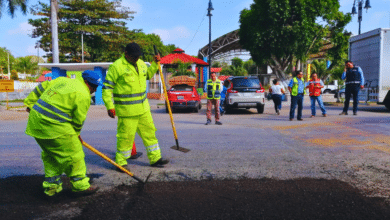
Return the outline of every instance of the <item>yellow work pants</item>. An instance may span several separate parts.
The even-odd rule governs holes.
[[[90,186],[88,177],[86,177],[86,167],[84,159],[85,155],[83,151],[81,143],[76,134],[67,134],[54,139],[43,139],[35,138],[42,150],[41,157],[44,165],[45,177],[43,184],[44,193],[50,196],[54,195],[62,190],[62,183],[60,177],[64,172],[69,177],[72,185],[72,191],[82,191],[88,189]]]
[[[127,117],[118,117],[117,132],[117,150],[115,159],[118,164],[122,166],[127,164],[127,159],[130,158],[136,131],[141,138],[146,149],[147,155],[151,165],[156,162],[161,158],[161,152],[159,146],[158,141],[155,135],[156,128],[155,128],[152,116],[150,111],[148,111],[142,115]]]

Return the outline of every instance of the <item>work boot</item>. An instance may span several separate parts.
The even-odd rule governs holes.
[[[357,115],[357,112],[353,112],[353,115]]]
[[[316,116],[314,115],[309,116],[312,118],[313,118]]]
[[[89,188],[83,191],[73,192],[73,196],[78,197],[83,196],[87,196],[93,194],[100,189],[98,188],[100,187],[91,185]]]
[[[288,119],[291,121],[293,121],[293,118]]]
[[[323,117],[327,117],[327,114],[323,114]]]
[[[211,124],[211,120],[207,120],[206,124],[204,125],[208,125]]]
[[[136,154],[131,156],[130,159],[136,159],[140,157],[140,155],[141,157],[143,153],[141,152],[137,152]]]
[[[300,119],[296,119],[299,121],[303,121],[303,119],[301,117]]]
[[[218,125],[222,125],[222,123],[218,121],[216,121],[215,124]]]
[[[348,113],[346,112],[342,112],[338,115],[348,115]]]
[[[279,115],[280,115],[280,111],[277,111],[276,114]]]
[[[165,166],[164,165],[169,163],[169,159],[166,159],[160,158],[158,161],[150,165],[153,167],[157,167],[161,168]]]

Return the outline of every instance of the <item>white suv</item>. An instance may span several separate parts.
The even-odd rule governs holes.
[[[227,88],[226,99],[225,97],[224,105],[226,113],[229,113],[230,110],[234,108],[245,108],[247,109],[252,108],[256,108],[259,114],[264,113],[265,98],[264,93],[264,89],[261,84],[258,78],[254,76],[235,76],[227,78],[227,85],[225,84]]]

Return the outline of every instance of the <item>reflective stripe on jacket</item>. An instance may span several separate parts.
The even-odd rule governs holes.
[[[41,139],[53,139],[66,134],[75,134],[79,135],[86,117],[91,101],[90,91],[84,82],[76,79],[72,79],[64,77],[60,77],[52,81],[45,81],[34,89],[24,101],[25,105],[31,109],[26,129],[26,134]]]
[[[214,81],[213,83],[212,79],[208,79],[210,80],[207,80],[207,99],[220,99],[220,86],[221,84],[219,79],[216,79],[215,83]]]
[[[293,86],[291,90],[291,95],[293,96],[297,96],[298,94],[298,89],[299,83],[297,77],[294,77],[293,80]],[[301,80],[303,84],[304,87],[304,84],[305,84],[303,79],[301,79]],[[304,93],[305,95],[306,93],[306,92],[305,88],[303,89]]]
[[[346,79],[345,83],[348,84],[356,83],[356,84],[360,83],[361,77],[360,72],[359,74],[359,70],[357,66],[353,67],[352,69],[348,69],[346,72]]]
[[[106,78],[103,84],[103,100],[107,109],[109,110],[115,108],[116,114],[120,117],[126,117],[140,115],[150,110],[150,107],[147,99],[146,88],[146,80],[152,78],[157,71],[158,67],[155,62],[148,68],[144,62],[140,58],[137,62],[138,73],[135,67],[127,61],[123,54],[123,56],[110,65]]]
[[[320,96],[321,94],[321,88],[315,87],[316,86],[320,86],[321,84],[321,80],[319,79],[317,79],[317,81],[310,80],[309,83],[310,83],[309,90],[309,96]]]

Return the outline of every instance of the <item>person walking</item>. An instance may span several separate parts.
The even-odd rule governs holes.
[[[225,110],[224,106],[225,106],[224,104],[226,96],[227,88],[228,81],[226,79],[222,84],[222,88],[223,88],[221,93],[220,106],[219,104],[220,113],[221,117],[225,112]]]
[[[296,77],[293,78],[289,83],[288,88],[291,95],[291,99],[290,114],[289,120],[292,121],[294,117],[296,107],[298,104],[297,120],[302,121],[303,99],[306,92],[305,89],[305,83],[303,77],[303,72],[299,71],[296,71]]]
[[[360,89],[364,89],[364,77],[362,69],[359,67],[354,65],[352,61],[349,60],[345,62],[345,66],[344,71],[341,77],[342,80],[346,79],[345,84],[345,99],[343,111],[339,114],[342,115],[348,115],[348,111],[351,95],[353,96],[353,115],[357,115],[358,105],[358,97],[359,91]]]
[[[323,117],[325,117],[327,116],[325,107],[323,103],[321,92],[321,90],[324,86],[324,84],[322,80],[318,78],[317,73],[312,73],[311,78],[311,79],[307,84],[306,88],[310,89],[309,90],[309,94],[311,102],[311,117],[315,117],[316,115],[316,107],[315,105],[316,101],[317,101],[322,112]]]
[[[82,147],[80,133],[87,115],[88,110],[91,102],[91,94],[95,92],[99,84],[101,84],[101,77],[93,71],[86,70],[81,74],[84,81],[63,77],[59,77],[55,80],[43,82],[30,93],[24,101],[29,115],[25,133],[30,136],[34,137],[36,141],[42,150],[41,157],[44,166],[45,178],[42,185],[44,193],[47,197],[52,198],[62,191],[62,182],[60,176],[64,173],[70,178],[73,194],[77,196],[89,195],[95,193],[100,187],[90,185],[89,179],[86,175],[85,155]]]
[[[280,115],[280,111],[282,107],[282,95],[285,94],[284,86],[280,84],[278,79],[274,79],[273,82],[274,85],[269,88],[269,91],[272,95],[272,99],[274,103],[275,111],[277,115]]]
[[[117,149],[115,159],[116,163],[126,168],[128,160],[131,156],[132,149],[136,131],[141,138],[145,147],[151,167],[162,167],[170,161],[161,157],[161,152],[158,141],[155,134],[156,130],[151,113],[146,91],[146,80],[151,79],[158,69],[157,63],[153,62],[149,68],[146,65],[139,57],[143,54],[141,47],[136,43],[128,43],[125,49],[125,53],[120,58],[110,65],[103,85],[103,98],[109,117],[114,118],[118,115],[117,130]],[[153,57],[158,63],[160,56]]]
[[[217,125],[221,125],[223,124],[219,121],[220,117],[220,113],[219,104],[221,95],[221,83],[219,79],[217,79],[216,75],[217,74],[213,73],[211,75],[211,79],[207,80],[207,109],[206,113],[207,121],[205,125],[207,125],[211,124],[211,113],[213,105],[214,105],[215,113],[215,124]]]

